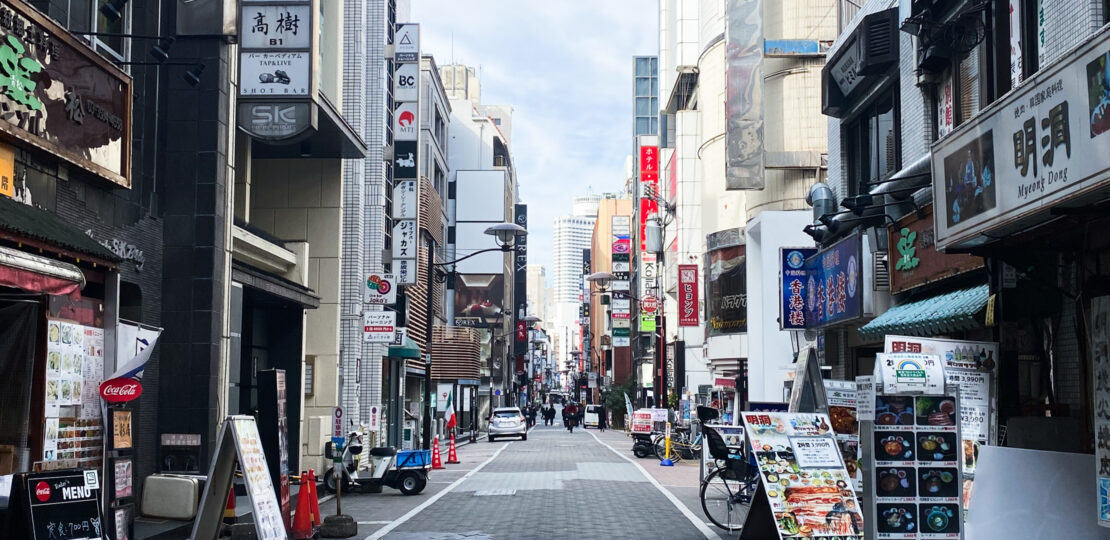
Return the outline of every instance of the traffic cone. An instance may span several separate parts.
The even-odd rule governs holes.
[[[457,464],[462,463],[457,459],[457,454],[454,434],[452,433],[451,435],[448,454],[447,464]]]
[[[445,468],[442,463],[441,455],[438,444],[438,437],[433,438],[432,451],[432,470],[444,469]]]
[[[292,532],[292,537],[296,540],[301,540],[308,539],[313,537],[313,517],[312,519],[313,506],[309,499],[310,495],[310,491],[308,487],[308,473],[302,472],[301,477],[302,479],[301,488],[298,492],[297,501],[293,523]]]
[[[313,526],[318,527],[321,525],[321,515],[319,507],[319,501],[316,486],[316,481],[313,468],[308,471],[308,477],[309,499],[312,510],[310,514],[311,521]],[[336,489],[340,489],[339,484]]]
[[[232,524],[236,523],[236,506],[234,484],[229,491],[228,498],[223,516],[223,522],[226,524]]]

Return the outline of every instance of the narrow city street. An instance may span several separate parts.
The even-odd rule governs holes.
[[[408,540],[497,539],[539,538],[548,539],[628,538],[703,539],[727,538],[709,524],[697,504],[697,463],[684,463],[662,471],[654,457],[638,460],[630,454],[630,439],[621,431],[576,430],[569,434],[557,418],[554,426],[536,425],[527,441],[479,442],[459,448],[460,463],[432,473],[429,485],[421,495],[409,498],[387,488],[381,494],[349,494],[343,501],[343,512],[353,516],[359,525],[359,538]],[[334,499],[321,506],[324,516],[335,512]]]

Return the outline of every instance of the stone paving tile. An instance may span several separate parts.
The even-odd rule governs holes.
[[[569,433],[557,427],[534,429],[527,442],[513,443],[492,462],[453,491],[389,534],[386,538],[404,540],[420,538],[450,540],[466,538],[478,538],[491,540],[540,538],[545,539],[636,538],[694,539],[704,537],[667,498],[648,482],[637,468],[598,443],[586,433]],[[475,490],[514,490],[513,495],[475,496]]]

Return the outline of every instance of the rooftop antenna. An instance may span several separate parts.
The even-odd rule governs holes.
[[[451,64],[455,63],[454,51],[454,47],[453,32],[451,32]]]

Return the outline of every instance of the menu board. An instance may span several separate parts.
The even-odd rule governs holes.
[[[102,538],[105,533],[99,507],[99,482],[95,470],[72,470],[59,473],[28,474],[23,478],[29,513],[32,538],[44,540],[61,540]]]
[[[878,395],[876,399],[876,419],[873,432],[874,486],[875,521],[878,539],[916,539],[959,538],[962,521],[961,504],[961,473],[959,465],[960,446],[957,419],[957,402],[955,396],[937,395],[910,396],[906,395]]]
[[[858,491],[862,488],[862,471],[860,465],[859,438],[859,423],[857,417],[857,394],[856,383],[852,381],[830,380],[824,380],[825,391],[829,417],[847,471],[852,480],[854,489]]]
[[[744,412],[742,416],[750,444],[757,461],[764,490],[774,517],[780,539],[813,538],[863,538],[864,524],[850,476],[844,467],[829,417],[825,414],[770,412]]]
[[[287,538],[280,506],[272,482],[256,424],[253,418],[229,418],[237,449],[240,467],[242,471],[253,510],[258,537],[264,540]]]
[[[43,445],[45,461],[74,461],[78,467],[100,467],[102,459],[101,452],[103,436],[100,404],[98,390],[103,379],[104,363],[104,329],[74,323],[58,319],[48,319],[45,374],[44,411],[45,420]]]
[[[1094,420],[1097,497],[1098,525],[1104,527],[1110,527],[1110,296],[1102,296],[1091,299],[1091,348],[1094,359],[1093,394],[1096,407]]]

